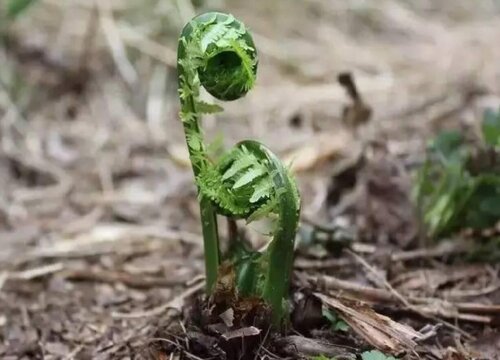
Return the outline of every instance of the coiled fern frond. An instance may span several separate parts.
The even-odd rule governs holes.
[[[265,253],[252,257],[257,263],[250,267],[259,269],[258,275],[246,275],[243,269],[238,276],[240,288],[243,292],[262,297],[271,307],[276,325],[282,321],[284,300],[286,300],[293,257],[293,247],[298,223],[300,203],[295,182],[284,165],[269,149],[259,142],[248,140],[242,141],[230,150],[215,164],[207,154],[200,123],[202,114],[219,112],[223,109],[215,104],[210,104],[200,100],[200,90],[202,86],[217,99],[229,101],[243,97],[254,85],[257,68],[257,53],[251,35],[243,24],[230,15],[212,12],[195,17],[183,30],[178,45],[178,73],[181,107],[180,116],[184,127],[187,144],[199,194],[205,253],[207,292],[211,294],[217,281],[217,275],[220,259],[216,214],[236,219],[243,218],[249,222],[272,214],[276,214],[277,222],[272,239]],[[248,286],[240,284],[253,284]]]

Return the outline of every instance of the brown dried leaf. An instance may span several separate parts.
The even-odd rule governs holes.
[[[406,325],[398,323],[383,315],[379,314],[363,303],[343,298],[333,298],[320,293],[315,293],[315,296],[319,298],[325,305],[335,310],[344,321],[349,324],[355,332],[373,346],[383,351],[394,352],[413,350],[416,345],[415,339],[419,339],[423,335]]]

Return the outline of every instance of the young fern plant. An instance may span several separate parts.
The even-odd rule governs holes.
[[[202,114],[223,111],[220,106],[204,102],[200,98],[201,85],[215,98],[226,101],[231,101],[243,97],[254,85],[257,67],[257,53],[252,37],[242,22],[227,14],[211,12],[196,17],[183,28],[178,47],[178,82],[181,107],[180,113],[195,179],[198,188],[205,256],[206,276],[206,289],[209,296],[214,291],[221,259],[217,221],[217,214],[233,219],[245,219],[249,222],[262,217],[273,216],[277,219],[270,244],[262,254],[254,251],[250,255],[233,261],[237,276],[237,288],[240,294],[261,297],[271,307],[274,325],[280,326],[284,315],[293,259],[294,242],[299,220],[300,202],[296,184],[285,166],[266,146],[256,141],[244,140],[225,153],[217,163],[211,160],[207,154],[200,123]]]

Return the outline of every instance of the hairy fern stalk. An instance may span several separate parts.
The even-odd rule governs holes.
[[[231,101],[243,97],[254,85],[257,67],[257,55],[254,43],[244,24],[227,14],[211,12],[198,16],[185,26],[179,39],[178,54],[178,82],[181,105],[180,117],[183,123],[188,148],[196,183],[198,187],[205,253],[207,293],[211,294],[215,287],[220,260],[219,243],[216,214],[236,219],[245,219],[249,222],[272,215],[277,219],[271,242],[264,253],[253,252],[252,256],[234,262],[237,271],[239,293],[262,297],[271,307],[275,324],[279,325],[283,318],[293,258],[293,247],[299,218],[300,200],[295,182],[282,162],[263,144],[249,140],[242,141],[230,150],[215,164],[207,154],[200,123],[201,115],[223,111],[219,105],[203,102],[200,98],[201,85],[215,98],[226,101]]]

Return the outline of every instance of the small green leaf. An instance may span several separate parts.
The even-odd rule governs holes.
[[[12,19],[13,19],[20,15],[38,0],[10,0],[7,4],[7,16]]]
[[[335,360],[334,356],[333,358],[326,357],[325,355],[320,355],[318,356],[314,356],[309,359],[314,360]]]
[[[274,184],[273,183],[268,177],[263,177],[254,187],[254,191],[250,199],[250,203],[255,203],[261,199],[265,197],[269,197],[270,195],[271,190]]]
[[[226,170],[221,179],[226,180],[230,178],[231,178],[241,171],[250,167],[255,164],[256,159],[249,155],[250,154],[243,153],[241,156],[239,152],[237,156],[237,158],[231,165],[227,171]]]
[[[326,307],[323,307],[322,310],[322,315],[329,320],[331,324],[335,324],[337,320],[337,314],[333,311]]]
[[[349,325],[339,318],[337,314],[329,308],[323,307],[322,311],[322,315],[326,318],[328,319],[331,324],[331,328],[335,331],[341,331],[345,332],[349,330]]]
[[[219,133],[208,145],[206,149],[206,151],[209,157],[213,159],[218,159],[224,152],[224,137],[222,133]]]
[[[339,320],[334,326],[334,330],[337,331],[347,332],[349,329],[349,325],[345,322],[343,320]]]
[[[500,143],[500,112],[495,112],[491,109],[487,109],[484,114],[482,124],[482,132],[484,140],[488,145],[493,146],[498,146]]]
[[[220,39],[228,32],[229,28],[227,24],[223,22],[219,22],[214,24],[204,33],[200,43],[201,48],[204,53],[210,45],[216,43]]]
[[[442,161],[447,162],[454,162],[460,159],[461,150],[464,140],[463,135],[458,131],[445,131],[438,135],[433,142],[430,148],[435,151],[440,157]]]
[[[266,173],[266,169],[262,167],[258,167],[258,168],[253,167],[248,169],[247,170],[238,180],[237,180],[233,186],[233,189],[237,189],[242,187],[248,184],[257,178],[260,177]]]
[[[223,111],[223,109],[220,105],[214,104],[210,104],[203,101],[198,101],[196,104],[196,110],[200,113],[207,114],[211,114],[218,113]]]
[[[277,205],[277,202],[275,198],[271,198],[271,199],[267,201],[264,205],[261,206],[249,216],[246,220],[247,224],[260,219],[266,216],[274,211]]]
[[[202,140],[198,133],[193,133],[186,137],[189,148],[195,151],[200,151],[202,147]]]
[[[361,355],[362,360],[397,360],[397,359],[391,356],[388,356],[381,352],[377,350],[373,350],[371,351],[363,352]]]

